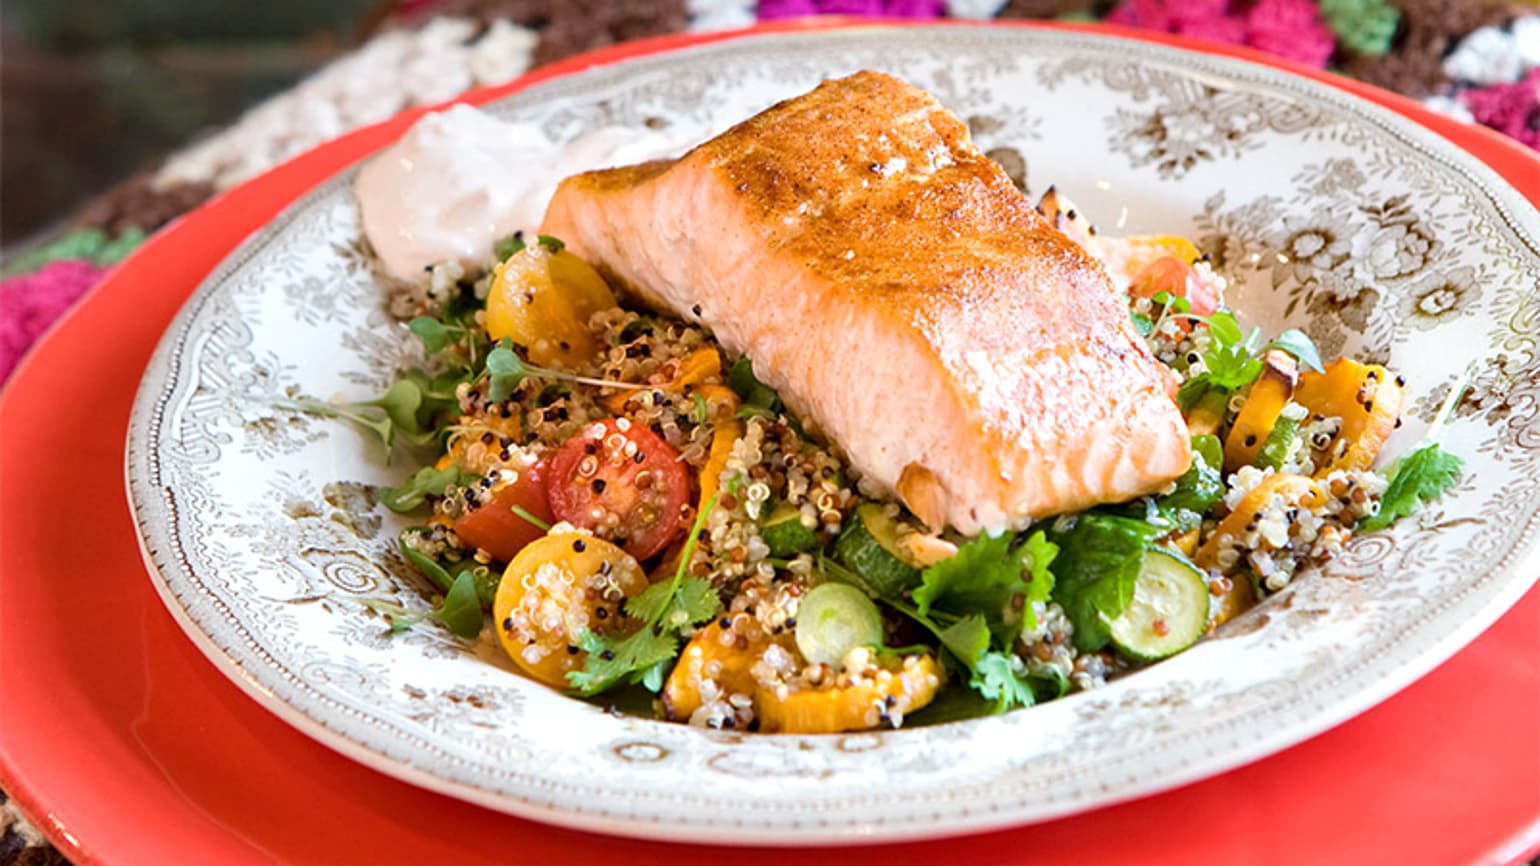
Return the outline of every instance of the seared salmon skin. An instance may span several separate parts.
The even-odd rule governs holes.
[[[1132,328],[1126,302],[1097,261],[1043,220],[1000,168],[972,143],[964,123],[922,90],[885,74],[867,71],[829,82],[758,114],[675,160],[584,173],[564,180],[548,207],[542,228],[645,304],[708,326],[728,349],[749,355],[760,378],[843,449],[856,470],[888,489],[934,530],[947,523],[963,534],[1021,528],[1035,519],[1158,491],[1189,468],[1188,432],[1174,398],[1176,381]]]

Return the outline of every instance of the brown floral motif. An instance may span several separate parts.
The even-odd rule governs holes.
[[[1324,289],[1338,302],[1352,301],[1360,287],[1351,280],[1351,264],[1353,248],[1353,229],[1339,217],[1328,213],[1303,217],[1286,217],[1283,221],[1283,237],[1277,244],[1272,271],[1272,281],[1275,288],[1291,283],[1305,291],[1294,295],[1285,313],[1292,314],[1301,299],[1308,305],[1315,299],[1316,290]]]
[[[1472,310],[1482,293],[1473,268],[1464,267],[1447,272],[1430,274],[1413,286],[1403,299],[1401,312],[1406,322],[1421,330],[1428,330]]]
[[[1514,395],[1537,373],[1532,367],[1528,369],[1520,357],[1509,354],[1502,354],[1478,365],[1472,376],[1466,391],[1455,408],[1455,418],[1478,418],[1493,426],[1503,424],[1515,410]],[[1446,381],[1413,404],[1411,414],[1425,422],[1430,422],[1448,395],[1451,384]]]

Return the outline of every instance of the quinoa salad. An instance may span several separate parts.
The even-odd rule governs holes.
[[[684,724],[749,731],[815,734],[917,725],[1000,712],[1090,689],[1187,648],[1336,555],[1353,532],[1382,529],[1454,484],[1461,462],[1435,442],[1458,386],[1423,441],[1394,460],[1378,458],[1406,403],[1406,381],[1392,370],[1346,357],[1325,362],[1300,330],[1271,335],[1242,328],[1224,302],[1226,284],[1189,240],[1177,236],[1104,237],[1055,190],[1037,209],[1102,263],[1127,301],[1133,326],[1181,384],[1177,398],[1192,438],[1193,463],[1183,476],[1155,494],[1040,521],[1016,532],[970,537],[926,524],[846,462],[839,447],[759,380],[752,359],[726,351],[704,327],[624,305],[599,273],[552,237],[509,236],[479,273],[452,263],[433,266],[418,285],[397,285],[390,308],[426,347],[426,363],[408,370],[379,399],[349,404],[294,398],[290,408],[354,421],[420,463],[380,500],[415,523],[399,535],[399,554],[422,574],[425,606],[408,609],[360,598],[390,629],[443,628],[468,639],[489,627],[520,671],[555,689]]]

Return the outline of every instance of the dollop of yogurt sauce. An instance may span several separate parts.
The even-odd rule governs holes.
[[[607,126],[588,131],[564,145],[550,140],[536,124],[503,122],[471,106],[459,105],[423,117],[398,141],[364,166],[356,179],[355,190],[366,235],[388,274],[403,281],[416,281],[434,264],[453,260],[472,270],[491,258],[495,242],[521,229],[530,232],[538,226],[560,180],[584,171],[674,157],[708,137],[705,131],[676,125],[660,129]]]

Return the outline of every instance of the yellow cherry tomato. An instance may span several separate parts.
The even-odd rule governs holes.
[[[546,536],[528,544],[510,562],[499,585],[493,608],[496,628],[503,646],[516,665],[539,681],[558,687],[568,687],[566,674],[583,666],[587,656],[577,645],[585,630],[601,635],[627,632],[638,624],[624,614],[624,602],[646,589],[650,582],[635,559],[615,545],[583,533],[561,533]]]
[[[594,358],[600,346],[587,325],[593,314],[617,306],[616,298],[597,271],[570,251],[553,252],[538,243],[520,251],[498,266],[487,302],[486,325],[489,336],[496,341],[506,337],[525,348],[529,360],[536,365],[560,364],[570,368]]]

